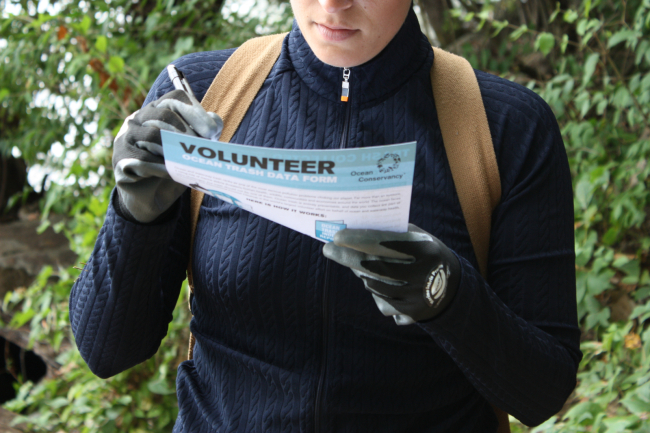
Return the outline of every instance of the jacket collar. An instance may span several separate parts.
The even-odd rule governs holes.
[[[377,103],[394,93],[422,67],[430,67],[431,61],[430,54],[432,50],[429,41],[421,31],[415,12],[411,8],[403,25],[394,38],[381,53],[365,64],[351,68],[350,85],[350,102],[354,105],[363,105]],[[343,68],[335,67],[325,64],[317,58],[307,43],[295,20],[288,39],[288,52],[291,63],[298,74],[308,87],[323,97],[333,101],[340,101],[341,90],[343,78]]]

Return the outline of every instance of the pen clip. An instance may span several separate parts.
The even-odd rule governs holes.
[[[193,96],[193,93],[187,82],[184,75],[181,70],[170,64],[166,67],[169,78],[175,89],[179,90],[183,90],[189,94]]]

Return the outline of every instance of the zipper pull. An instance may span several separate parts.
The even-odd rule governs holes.
[[[347,102],[349,98],[349,83],[350,73],[351,73],[349,68],[344,67],[343,70],[343,79],[342,86],[341,101],[343,102]]]

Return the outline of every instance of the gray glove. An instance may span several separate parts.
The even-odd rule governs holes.
[[[460,278],[460,264],[454,253],[435,237],[414,225],[409,223],[409,231],[405,233],[373,230],[345,229],[336,233],[333,242],[325,245],[322,251],[326,257],[350,268],[364,283],[366,288],[371,292],[380,311],[386,316],[393,316],[397,324],[402,325],[430,319],[442,312],[452,299],[458,287]]]
[[[218,139],[223,128],[222,119],[215,113],[207,113],[197,100],[182,90],[174,90],[134,113],[126,119],[114,142],[113,165],[119,197],[119,209],[126,218],[143,223],[152,222],[170,208],[185,190],[185,186],[177,183],[171,179],[165,167],[160,130],[166,130],[214,140]]]

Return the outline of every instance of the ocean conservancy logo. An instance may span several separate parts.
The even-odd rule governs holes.
[[[399,153],[386,153],[377,160],[377,164],[378,174],[373,170],[353,171],[349,174],[352,176],[358,176],[358,182],[375,182],[400,181],[406,174],[403,169],[402,172],[396,172],[402,162]],[[371,161],[378,157],[380,154],[373,156]],[[367,166],[363,168],[371,168],[371,166]]]
[[[441,264],[434,270],[430,274],[426,282],[424,292],[424,296],[427,303],[430,307],[435,307],[441,300],[446,290],[448,273],[444,266]]]
[[[383,157],[379,159],[377,164],[378,168],[381,173],[390,173],[398,168],[401,161],[401,159],[398,154],[392,153],[386,153]]]

